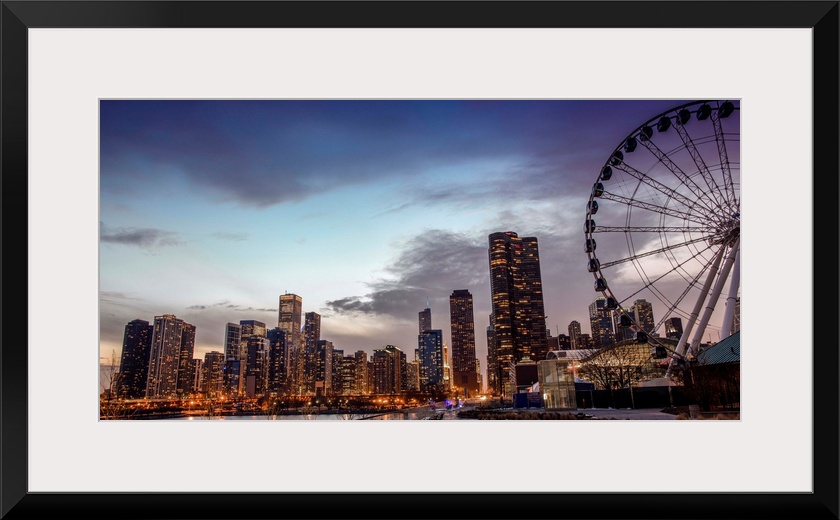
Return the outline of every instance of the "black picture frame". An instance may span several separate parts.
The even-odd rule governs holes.
[[[1,1],[2,49],[2,209],[3,281],[0,356],[0,459],[1,463],[0,517],[9,519],[69,517],[164,518],[287,518],[293,510],[308,518],[648,518],[838,518],[838,347],[835,319],[838,315],[838,183],[838,1],[556,1],[480,2],[110,1],[32,1]],[[809,493],[344,493],[28,493],[27,485],[27,296],[14,280],[27,279],[27,165],[27,31],[31,28],[142,28],[377,27],[402,28],[428,27],[720,28],[809,28],[813,30],[814,203],[812,208],[814,247],[814,306],[832,325],[814,323],[813,403],[813,492]],[[778,110],[801,109],[794,99]]]

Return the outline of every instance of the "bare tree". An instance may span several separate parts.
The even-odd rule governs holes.
[[[579,372],[584,378],[593,382],[596,386],[609,391],[611,404],[615,408],[615,390],[627,388],[630,394],[631,402],[635,408],[633,392],[633,385],[651,376],[651,370],[653,369],[651,348],[649,344],[624,343],[601,349],[582,360]]]
[[[120,396],[125,392],[122,388],[122,375],[119,370],[118,360],[116,351],[112,350],[110,359],[102,357],[109,362],[105,367],[104,372],[100,371],[100,419],[110,419],[129,418],[136,409],[129,404]]]

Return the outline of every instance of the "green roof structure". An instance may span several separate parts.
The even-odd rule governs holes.
[[[697,361],[699,365],[712,365],[719,364],[740,362],[740,330],[712,346],[704,350],[697,355]]]

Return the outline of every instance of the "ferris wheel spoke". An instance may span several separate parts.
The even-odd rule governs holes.
[[[677,133],[681,139],[704,181],[710,191],[716,193],[721,203],[725,202],[727,206],[729,201],[723,193],[718,185],[691,137],[688,133],[684,125],[677,125]],[[718,110],[713,110],[711,118],[713,119]],[[718,141],[716,136],[716,140],[720,147],[720,141]]]
[[[693,260],[702,253],[713,248],[714,246],[710,245],[696,255],[688,258],[663,273],[651,281],[645,274],[643,282],[643,286],[639,289],[620,301],[620,304],[628,301],[645,290],[649,290],[655,294],[661,294],[661,292],[654,288],[654,284],[663,280],[667,276],[675,272],[689,262]],[[711,261],[707,261],[700,274],[706,272],[707,268]],[[693,284],[689,284],[689,288],[693,286]]]
[[[683,291],[668,308],[666,312],[656,324],[655,330],[659,328],[671,315],[678,314],[682,317],[688,318],[689,314],[679,310],[679,306],[690,292],[692,288],[696,288],[700,281],[700,279],[711,267],[714,261],[714,254],[702,267]]]
[[[704,237],[708,239],[714,231],[714,228],[710,226],[695,227],[689,226],[666,227],[660,226],[627,226],[621,227],[595,226],[590,233],[601,233],[616,232],[629,233],[633,232],[640,233],[646,232],[657,233],[667,232],[682,233],[711,233]]]
[[[737,205],[735,192],[731,174],[731,170],[726,145],[726,141],[718,111],[713,111],[710,118],[713,124],[720,162],[724,180],[724,185],[727,203],[730,208],[735,209]]]
[[[708,220],[676,209],[658,205],[619,195],[604,191],[599,198],[610,200],[622,203],[628,206],[636,207],[654,212],[658,214],[666,215],[700,224],[707,224]]]
[[[687,174],[676,164],[671,159],[671,158],[650,140],[641,142],[680,182],[696,196],[698,201],[703,203],[713,214],[720,214],[722,208],[719,201],[713,198]],[[676,125],[678,129],[682,126]]]
[[[702,206],[691,200],[677,191],[654,179],[624,162],[614,167],[622,171],[653,188],[653,189],[674,200],[680,203],[690,211],[697,211],[703,217],[707,219],[713,219],[715,214],[710,208]]]
[[[706,237],[699,238],[671,245],[654,250],[641,253],[618,260],[600,264],[601,269],[612,267],[630,261],[634,261],[638,259],[673,250],[688,246],[688,245],[706,241]]]

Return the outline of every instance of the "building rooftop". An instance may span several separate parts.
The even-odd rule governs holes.
[[[589,356],[598,351],[595,349],[578,349],[576,350],[555,350],[551,351],[547,354],[546,359],[562,359],[579,360]]]
[[[698,365],[710,365],[736,362],[740,362],[740,330],[710,347],[700,352],[697,356]]]

